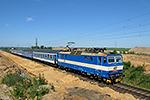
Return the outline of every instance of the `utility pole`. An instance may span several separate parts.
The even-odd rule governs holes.
[[[18,43],[17,48],[19,51],[19,45]]]
[[[36,39],[36,51],[37,49],[37,37]]]

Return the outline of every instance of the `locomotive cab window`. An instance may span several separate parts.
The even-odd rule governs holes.
[[[122,56],[117,56],[116,58],[116,62],[122,62],[121,57]]]
[[[114,57],[108,57],[108,63],[114,63],[115,61]]]

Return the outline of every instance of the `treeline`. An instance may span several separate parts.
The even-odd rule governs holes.
[[[41,49],[44,50],[45,49],[52,50],[52,47],[47,47],[43,45],[39,46],[41,47],[37,46],[37,49]],[[36,49],[36,46],[31,46],[31,49]]]

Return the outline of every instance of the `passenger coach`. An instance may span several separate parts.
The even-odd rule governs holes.
[[[35,59],[47,62],[54,64],[55,64],[59,63],[57,61],[57,56],[60,50],[39,50],[37,51],[33,51],[33,59]]]

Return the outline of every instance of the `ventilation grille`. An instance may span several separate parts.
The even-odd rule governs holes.
[[[71,51],[70,55],[76,55],[80,56],[82,52],[83,51]]]

